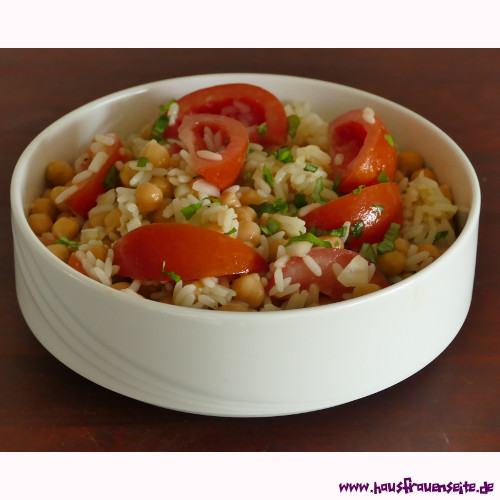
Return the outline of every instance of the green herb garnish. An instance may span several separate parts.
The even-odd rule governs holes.
[[[263,233],[268,236],[271,236],[277,232],[278,232],[281,227],[281,224],[273,218],[269,218],[267,223],[264,227],[264,225],[259,225],[260,228]]]
[[[146,157],[140,157],[137,161],[137,167],[139,168],[143,168],[147,166],[148,160]]]
[[[257,214],[260,219],[263,213],[271,213],[269,214],[277,213],[286,214],[288,210],[288,205],[283,198],[279,198],[272,203],[267,202],[261,203],[263,204],[255,205],[251,204],[250,206]]]
[[[310,232],[306,232],[299,235],[300,236],[293,237],[287,242],[285,246],[288,246],[296,242],[305,241],[312,243],[314,245],[329,248],[333,248],[330,242],[323,240]]]
[[[317,236],[335,236],[341,238],[345,237],[347,233],[347,226],[342,226],[339,228],[328,230],[316,227],[317,226],[310,226],[309,229],[310,232]]]
[[[303,170],[305,171],[312,172],[316,172],[318,169],[318,167],[308,163],[306,163],[306,165]]]
[[[68,240],[70,239],[65,236],[62,237],[55,240],[55,243],[62,244],[74,249],[79,248],[80,243],[77,243],[79,242]]]
[[[295,114],[287,116],[288,130],[288,135],[292,138],[296,137],[297,130],[301,122],[299,116]]]
[[[389,182],[389,179],[387,175],[385,170],[383,170],[378,177],[378,182],[380,183]]]
[[[434,244],[441,239],[445,238],[447,236],[448,232],[447,230],[443,230],[445,231],[441,231],[437,233],[436,234],[433,243]]]
[[[394,141],[391,135],[387,134],[383,136],[385,137],[385,138],[391,147],[394,147]]]
[[[182,280],[181,279],[179,275],[172,271],[165,271],[165,261],[163,261],[163,265],[162,267],[161,274],[164,275],[168,276],[175,282],[177,283]]]
[[[351,225],[351,234],[350,232],[349,238],[358,238],[363,234],[364,230],[364,224],[362,221],[358,221]]]
[[[300,193],[295,194],[295,195],[293,203],[297,209],[298,210],[308,204],[304,194]]]
[[[266,183],[272,188],[274,188],[274,180],[271,172],[269,168],[270,167],[268,167],[264,165],[263,170],[263,176]]]
[[[198,211],[197,210],[203,206],[205,200],[209,200],[214,203],[222,203],[217,198],[211,197],[206,197],[204,198],[198,202],[187,206],[185,208],[181,209],[181,212],[187,220],[188,220],[195,215],[194,214]]]
[[[381,215],[384,209],[384,206],[380,205],[373,205],[371,208],[375,211],[379,213]]]
[[[236,232],[237,230],[237,229],[233,227],[231,230],[223,234],[227,235],[230,235]]]
[[[366,186],[364,185],[360,185],[360,186],[352,191],[353,194],[358,195],[362,192],[360,191]]]
[[[337,195],[339,195],[341,194],[338,189],[341,179],[341,174],[339,173],[335,180],[333,184],[332,189]]]
[[[293,156],[289,147],[282,147],[273,153],[274,157],[279,161],[283,163],[290,163],[294,161],[294,160]]]
[[[246,174],[246,176],[245,180],[247,184],[250,184],[252,180],[252,175],[253,177],[254,170],[250,169],[249,169]]]
[[[377,251],[378,255],[380,255],[393,251],[395,247],[394,243],[399,235],[401,227],[399,224],[392,222],[389,227],[384,236],[383,241],[377,244]]]
[[[113,163],[109,169],[102,183],[105,189],[111,189],[115,188],[118,182],[120,173],[119,172],[115,165]]]
[[[314,202],[321,203],[325,201],[322,197],[321,193],[323,190],[323,177],[319,177],[316,182],[316,184],[313,192],[311,196]]]
[[[376,255],[372,245],[366,242],[362,244],[359,254],[372,262],[372,263],[376,264]]]
[[[262,124],[257,127],[257,129],[259,136],[264,137],[266,137],[267,133],[267,124],[268,123],[264,122]]]
[[[168,125],[169,121],[169,116],[166,114],[162,114],[153,124],[152,129],[150,135],[150,139],[160,141],[164,141],[163,134]],[[160,106],[160,110],[163,108]]]

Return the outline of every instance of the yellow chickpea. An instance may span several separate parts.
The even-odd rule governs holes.
[[[430,257],[434,259],[436,259],[440,256],[440,252],[436,246],[432,244],[424,244],[418,247],[418,252],[426,251],[428,252]]]
[[[52,231],[53,222],[49,215],[45,213],[36,213],[28,216],[28,223],[33,231],[37,236],[41,236],[44,233]]]
[[[437,181],[437,178],[435,174],[431,169],[425,167],[414,171],[413,172],[410,177],[410,180],[415,180],[422,172],[425,177]]]
[[[89,217],[88,222],[89,227],[93,228],[99,226],[105,226],[104,221],[109,212],[103,212]]]
[[[162,176],[154,176],[150,181],[150,183],[156,185],[161,190],[163,194],[163,198],[168,198],[172,197],[173,193],[173,187],[172,185],[166,177]]]
[[[111,231],[116,228],[120,227],[121,223],[120,224],[121,211],[119,208],[115,208],[106,214],[106,216],[104,219],[103,224],[107,231]]]
[[[230,302],[218,308],[218,310],[227,311],[231,311],[244,312],[248,311],[248,308],[243,304],[236,302]]]
[[[149,140],[151,136],[151,134],[153,127],[153,123],[150,123],[142,128],[141,133],[141,137],[145,140]]]
[[[62,186],[67,184],[73,177],[75,173],[73,168],[68,162],[64,161],[55,161],[50,163],[47,167],[46,172],[46,177],[49,183],[53,186]]]
[[[377,257],[377,262],[379,266],[383,272],[387,277],[394,277],[400,274],[403,270],[406,264],[406,255],[396,250],[394,251],[388,252]]]
[[[55,221],[52,227],[52,232],[55,238],[58,239],[64,237],[68,238],[70,240],[74,239],[77,234],[79,233],[80,229],[78,222],[74,218],[68,217],[61,217],[56,221]]]
[[[226,205],[233,208],[241,207],[241,203],[239,199],[234,192],[225,192],[220,195],[219,200],[221,204]]]
[[[245,191],[240,197],[240,203],[243,205],[248,205],[253,204],[257,205],[261,203],[263,201],[262,197],[258,194],[256,190],[252,189]]]
[[[151,183],[147,182],[147,183],[140,184],[136,190],[136,204],[140,211],[147,213],[152,212],[156,210],[162,206],[163,196],[161,189],[157,186]]]
[[[424,160],[420,154],[414,151],[405,150],[398,153],[398,167],[405,176],[409,176],[415,171],[424,167]]]
[[[129,287],[130,285],[130,283],[126,281],[120,281],[122,282],[117,282],[111,285],[111,287],[117,290],[123,290]]]
[[[394,249],[406,255],[409,249],[410,245],[409,241],[404,238],[400,237],[397,237],[394,243]]]
[[[250,221],[255,222],[257,218],[257,214],[254,209],[248,206],[241,206],[235,208],[235,212],[237,215],[239,221]]]
[[[89,249],[95,257],[103,262],[105,262],[106,258],[107,258],[108,248],[103,245],[93,245]]]
[[[287,240],[282,238],[278,238],[273,240],[269,243],[269,258],[272,260],[276,260],[278,247],[281,245],[285,246],[287,242]]]
[[[119,173],[120,180],[124,186],[130,188],[130,181],[137,173],[137,171],[133,169],[132,168],[129,163],[130,162],[126,162],[123,166]]]
[[[57,203],[56,202],[57,197],[68,187],[65,186],[56,186],[51,190],[50,195],[50,199],[54,206],[55,207],[61,212],[67,210],[68,208],[65,202]]]
[[[149,220],[153,223],[159,223],[166,222],[169,220],[163,216],[163,214],[165,207],[162,205],[160,208],[150,213],[149,218]]]
[[[248,303],[251,308],[255,309],[259,307],[262,303],[265,295],[265,291],[259,276],[256,272],[251,274],[245,275],[236,279],[232,284],[232,288],[236,293],[235,299]]]
[[[52,203],[49,198],[45,198],[41,197],[36,199],[33,203],[30,208],[30,213],[46,213],[53,221],[55,218],[57,213],[56,209]]]
[[[373,283],[369,283],[367,284],[355,286],[352,293],[352,297],[354,298],[369,294],[381,289],[379,288],[382,288],[378,285]]]
[[[258,224],[254,222],[250,221],[240,221],[239,226],[237,237],[240,241],[249,242],[257,246],[260,241],[261,230]]]
[[[146,157],[149,162],[153,164],[155,168],[165,168],[169,164],[170,160],[170,155],[166,148],[153,139],[148,142],[143,148],[140,154],[140,157]]]
[[[447,184],[443,184],[439,186],[439,187],[442,193],[447,199],[453,203],[453,197],[450,189],[448,185]]]
[[[68,262],[70,255],[71,252],[68,246],[63,244],[49,244],[51,245],[47,245],[47,249],[51,251],[53,254],[64,262]]]

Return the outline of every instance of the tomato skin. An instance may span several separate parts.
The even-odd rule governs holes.
[[[378,116],[373,115],[373,123],[369,123],[364,117],[364,109],[356,109],[342,115],[328,124],[329,149],[332,161],[331,179],[336,180],[340,174],[340,182],[337,189],[342,193],[348,193],[362,185],[368,186],[377,183],[380,175],[384,170],[388,180],[393,180],[397,169],[397,153],[395,148],[389,141],[390,134]],[[337,154],[343,154],[343,161],[337,165],[335,159]]]
[[[391,222],[402,223],[403,213],[401,196],[398,186],[393,182],[387,182],[373,185],[368,187],[362,188],[359,194],[351,193],[333,200],[311,211],[303,217],[309,230],[312,226],[329,231],[340,227],[347,221],[351,221],[351,226],[358,221],[362,221],[364,225],[364,230],[360,237],[353,237],[349,239],[348,246],[353,249],[359,249],[364,242],[375,243],[382,241],[385,234],[389,227]],[[383,207],[381,214],[379,208],[373,207]]]
[[[115,256],[114,263],[120,266],[119,275],[135,279],[145,280],[166,281],[172,279],[164,273],[173,271],[184,281],[235,274],[250,273],[268,270],[268,264],[255,250],[239,240],[203,227],[182,223],[155,223],[139,227],[128,233],[117,241],[113,248]]]
[[[68,261],[68,265],[74,269],[87,276],[87,274],[81,262],[78,258],[75,253],[72,253]]]
[[[177,101],[179,108],[177,118],[174,124],[168,126],[164,134],[166,138],[175,138],[180,124],[186,115],[195,114],[221,114],[237,119],[245,124],[251,142],[255,142],[263,145],[284,144],[287,139],[287,131],[288,127],[287,116],[283,105],[275,95],[260,87],[248,84],[237,83],[235,84],[227,84],[210,87],[198,90],[184,96]],[[257,127],[265,122],[267,126],[266,136],[262,137],[258,132]]]
[[[70,209],[83,217],[87,217],[88,211],[94,207],[97,203],[97,197],[107,191],[103,184],[103,182],[111,166],[118,161],[126,162],[127,158],[120,151],[123,147],[122,142],[116,134],[107,134],[108,137],[112,137],[115,141],[113,145],[108,147],[106,153],[109,155],[107,160],[100,170],[78,184],[78,190],[64,201]]]
[[[240,173],[245,162],[248,146],[248,134],[242,123],[232,118],[220,115],[204,114],[194,114],[185,117],[179,129],[179,137],[185,145],[199,173],[208,181],[222,190],[234,184]],[[197,151],[207,149],[203,137],[205,127],[209,127],[214,133],[220,131],[224,140],[229,141],[224,149],[219,152],[223,159],[217,160],[203,159],[197,155]]]
[[[344,268],[359,254],[348,249],[336,248],[315,247],[308,253],[318,264],[322,270],[322,275],[318,277],[308,268],[301,257],[293,257],[287,262],[283,268],[283,278],[292,277],[291,284],[296,283],[301,283],[301,289],[308,289],[310,285],[315,284],[319,287],[320,292],[330,297],[333,302],[342,301],[344,293],[351,293],[354,287],[346,287],[338,281],[332,266],[334,263],[338,263]],[[370,282],[378,284],[382,289],[389,285],[382,273],[377,268]],[[272,278],[268,286],[270,287],[274,286],[274,278]]]

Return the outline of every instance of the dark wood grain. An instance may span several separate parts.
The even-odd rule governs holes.
[[[286,49],[66,50],[52,50],[0,50],[0,147],[2,152],[0,218],[2,237],[1,251],[0,352],[0,451],[438,451],[500,451],[500,258],[499,204],[500,112],[500,50],[381,50]],[[75,374],[46,352],[31,333],[19,310],[15,293],[9,201],[9,182],[16,160],[30,140],[51,122],[80,105],[114,91],[150,81],[185,75],[218,72],[256,72],[288,74],[322,79],[364,89],[400,103],[433,121],[459,144],[474,164],[481,183],[483,199],[474,295],[467,320],[453,343],[432,363],[410,379],[370,397],[337,407],[307,414],[284,417],[248,419],[217,418],[186,414],[150,406],[107,391]]]

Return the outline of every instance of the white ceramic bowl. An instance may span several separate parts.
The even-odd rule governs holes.
[[[88,104],[64,116],[38,135],[23,153],[15,169],[11,186],[12,220],[15,251],[16,287],[21,310],[33,333],[54,356],[76,372],[102,386],[141,401],[176,410],[218,416],[269,416],[298,413],[330,407],[370,395],[404,380],[431,362],[449,345],[462,326],[470,306],[475,265],[480,199],[478,180],[467,157],[448,136],[425,119],[403,107],[365,92],[326,82],[286,76],[251,74],[216,74],[165,80],[118,92]],[[375,294],[332,305],[302,310],[255,313],[196,310],[137,299],[101,285],[63,264],[41,244],[26,222],[27,207],[43,189],[45,164],[57,158],[71,159],[86,148],[94,134],[112,131],[125,136],[156,117],[158,105],[199,88],[233,82],[254,83],[271,91],[282,100],[306,101],[326,120],[351,109],[370,105],[384,121],[399,146],[419,151],[436,171],[441,181],[449,184],[460,207],[461,234],[446,254],[414,276]]]

